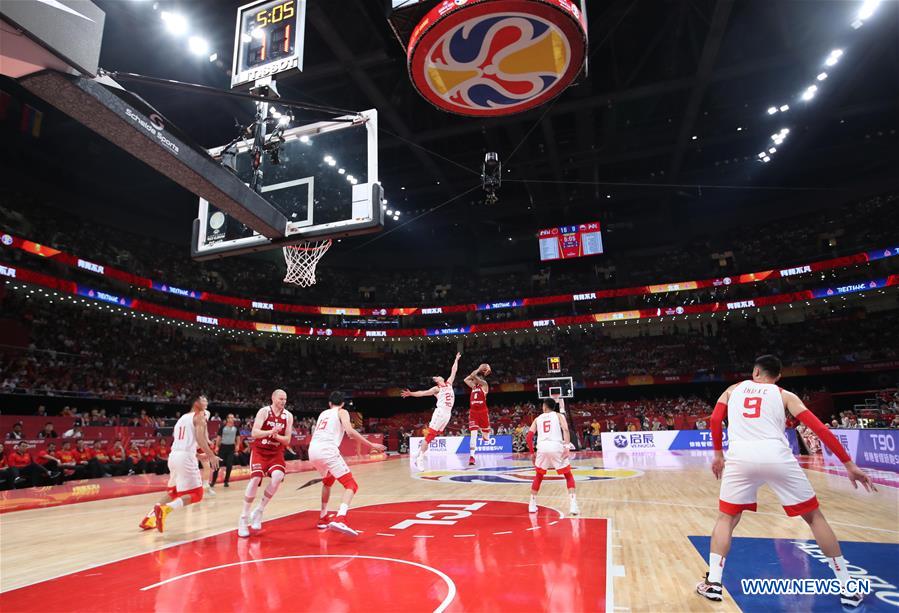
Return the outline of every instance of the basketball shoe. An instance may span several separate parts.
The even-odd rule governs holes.
[[[570,502],[570,509],[569,514],[573,516],[579,514],[579,508],[576,499],[572,498]]]
[[[325,516],[320,516],[316,524],[316,528],[320,530],[327,529],[330,523],[336,516],[336,512],[327,512]]]
[[[536,499],[532,497],[529,502],[528,508],[528,512],[531,513],[537,513],[538,509],[537,506]]]
[[[241,515],[239,519],[238,528],[237,532],[239,537],[245,538],[250,536],[248,521],[246,516]]]
[[[165,522],[166,516],[174,510],[167,505],[157,504],[154,507],[155,524],[158,532],[164,532]]]
[[[353,536],[358,536],[359,532],[350,527],[347,523],[346,516],[337,515],[328,525],[328,529],[336,531]]]
[[[140,521],[139,527],[143,530],[151,530],[156,528],[155,507]]]
[[[263,512],[261,508],[257,506],[250,514],[250,527],[254,530],[259,531],[262,527],[262,514]]]
[[[697,584],[696,588],[696,592],[701,595],[710,600],[717,601],[723,601],[723,595],[722,584],[718,582],[708,582],[708,573],[706,573],[704,580]]]
[[[862,604],[863,598],[863,594],[859,593],[851,593],[843,592],[840,596],[840,601],[843,606],[853,608],[857,607]]]
[[[475,457],[474,456],[470,456],[469,458],[468,465],[470,466],[474,466],[476,463]]]

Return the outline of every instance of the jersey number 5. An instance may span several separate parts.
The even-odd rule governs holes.
[[[760,417],[762,401],[762,397],[746,397],[744,400],[744,408],[750,411],[747,412],[743,411],[743,417],[752,419]]]
[[[548,421],[544,421],[543,424],[543,432],[545,433],[549,433],[551,428],[551,423]]]

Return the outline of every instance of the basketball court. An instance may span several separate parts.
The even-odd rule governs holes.
[[[549,477],[543,488],[537,515],[527,513],[527,498],[534,467],[524,458],[504,454],[475,469],[450,469],[439,457],[422,474],[410,470],[408,459],[391,459],[352,467],[361,487],[350,516],[362,534],[356,538],[317,529],[318,487],[295,490],[314,473],[291,473],[268,509],[262,531],[246,539],[238,539],[235,526],[244,487],[218,488],[218,495],[171,517],[165,533],[139,531],[136,523],[159,495],[147,494],[3,514],[0,521],[3,550],[1,602],[5,610],[252,610],[248,597],[265,585],[264,606],[292,610],[356,610],[373,606],[388,610],[431,611],[504,610],[603,611],[753,611],[772,605],[771,597],[745,597],[714,605],[695,596],[692,587],[705,569],[709,533],[717,512],[718,489],[705,458],[658,452],[659,458],[644,456],[611,469],[599,454],[577,454],[573,462],[581,516],[568,517],[563,481]],[[807,470],[825,513],[843,544],[849,561],[883,581],[866,603],[866,611],[892,611],[899,582],[895,562],[899,546],[899,492],[894,475],[883,475],[876,496],[853,491],[844,478],[815,465]],[[825,577],[828,570],[797,544],[815,543],[799,518],[786,518],[773,495],[763,490],[758,513],[745,513],[729,562],[735,577]],[[834,611],[833,601],[818,595],[778,603],[789,611]]]
[[[711,603],[694,592],[708,565],[709,535],[718,513],[719,485],[710,471],[711,450],[633,452],[606,445],[606,452],[574,451],[571,456],[580,514],[570,515],[564,478],[552,472],[545,478],[536,514],[527,512],[535,468],[529,455],[502,450],[480,453],[474,467],[441,439],[443,453],[429,453],[422,471],[405,455],[347,457],[360,488],[349,513],[358,537],[317,529],[320,487],[301,487],[318,475],[306,461],[290,463],[289,474],[266,511],[262,530],[240,539],[236,532],[248,469],[235,469],[234,484],[170,516],[163,533],[137,526],[165,488],[166,477],[136,476],[4,492],[0,500],[0,608],[4,611],[503,611],[603,612],[758,611],[822,612],[839,610],[835,596],[779,596],[746,594],[739,579],[826,579],[831,573],[803,520],[787,517],[771,491],[761,489],[758,512],[743,514],[728,560],[724,602]],[[4,51],[5,72],[28,91],[192,193],[198,210],[191,231],[190,255],[196,262],[279,249],[285,258],[286,283],[303,288],[316,284],[316,265],[342,238],[381,233],[401,216],[391,211],[380,179],[379,116],[389,108],[342,108],[280,95],[277,87],[302,69],[307,1],[255,1],[237,9],[230,91],[101,68],[98,63],[104,12],[86,0],[34,0],[27,10],[5,1],[4,18],[26,34]],[[586,4],[567,0],[391,3],[390,28],[405,51],[413,90],[438,109],[472,120],[537,109],[589,74]],[[853,576],[869,578],[871,587],[861,612],[896,611],[899,606],[899,480],[893,472],[869,471],[880,491],[854,490],[841,470],[804,457],[802,465],[843,548]],[[127,86],[134,84],[215,97],[217,103],[251,105],[256,115],[210,148],[203,146]],[[467,334],[471,327],[373,330],[236,320],[192,314],[193,324],[295,337],[376,338]],[[603,253],[599,222],[556,228],[541,249],[554,258]],[[575,381],[564,373],[558,357],[549,357],[546,374],[514,373],[542,398],[563,397],[575,404]],[[487,151],[477,186],[458,189],[445,204],[481,187],[493,206],[504,177],[498,154]],[[501,70],[546,73],[510,84],[495,75],[494,55]],[[477,84],[459,88],[478,53],[487,68]],[[663,315],[660,307],[654,315],[631,311],[595,316],[592,323]],[[231,306],[274,311],[273,303],[256,300]],[[556,327],[554,319],[530,319],[528,328]],[[322,307],[315,315],[345,315],[348,309]],[[428,213],[444,206],[423,198]],[[596,300],[596,294],[578,294],[572,300]],[[787,132],[772,137],[779,147]],[[735,310],[757,306],[733,302]],[[487,36],[499,20],[505,27]],[[439,306],[419,315],[441,314]]]

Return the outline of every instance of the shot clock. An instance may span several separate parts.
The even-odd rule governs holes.
[[[238,8],[231,82],[231,87],[235,88],[248,84],[252,85],[256,80],[294,70],[302,70],[306,0],[261,0]]]

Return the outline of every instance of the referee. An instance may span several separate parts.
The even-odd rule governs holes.
[[[229,487],[229,481],[235,457],[235,451],[239,438],[239,430],[235,423],[235,416],[232,414],[228,414],[225,425],[221,427],[216,438],[218,453],[226,468],[224,479],[223,483],[225,487]],[[213,472],[211,484],[214,488],[218,477],[219,469],[217,469]]]

